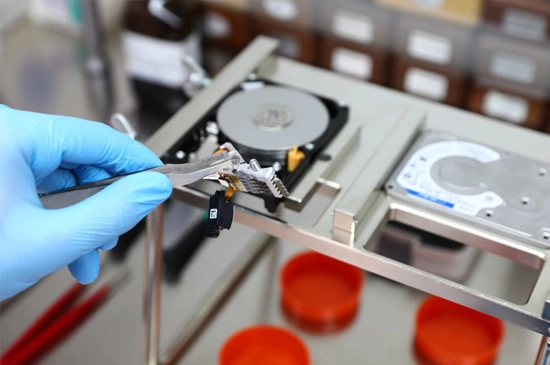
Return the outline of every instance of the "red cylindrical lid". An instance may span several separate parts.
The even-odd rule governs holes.
[[[416,318],[415,349],[420,357],[427,360],[430,364],[441,365],[488,365],[493,363],[498,355],[499,350],[504,334],[504,327],[502,321],[498,319],[438,297],[429,297],[420,305]]]
[[[358,308],[361,291],[363,284],[363,272],[355,267],[314,252],[306,252],[296,256],[286,263],[281,273],[282,303],[286,313],[305,321],[316,324],[332,324],[343,321],[348,322],[355,314]]]
[[[307,347],[299,337],[287,330],[273,326],[265,325],[261,325],[244,329],[234,334],[224,345],[220,353],[219,360],[220,365],[310,365],[310,356]]]

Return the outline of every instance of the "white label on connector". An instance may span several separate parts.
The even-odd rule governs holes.
[[[189,72],[182,62],[185,55],[189,56],[194,59],[197,63],[201,64],[200,40],[197,34],[192,34],[182,41],[172,41],[162,40],[133,32],[127,31],[122,34],[123,45],[125,53],[125,65],[127,73],[134,78],[144,81],[162,85],[173,88],[181,88],[183,84],[189,76]]]
[[[230,34],[231,26],[229,22],[225,17],[218,13],[214,12],[206,12],[204,19],[204,27],[205,35],[211,38],[221,39],[226,37]]]
[[[437,9],[441,7],[443,5],[444,1],[445,0],[412,0],[414,4],[424,7],[432,9]]]
[[[419,30],[415,30],[409,35],[407,45],[407,52],[411,57],[422,60],[442,65],[447,64],[451,61],[453,46],[451,40],[447,37],[442,36],[426,32]]]
[[[448,191],[435,182],[431,175],[432,168],[437,162],[450,157],[462,157],[474,160],[484,164],[494,162],[500,159],[499,153],[487,147],[470,142],[460,141],[445,141],[431,144],[420,149],[413,154],[397,178],[397,183],[407,191],[408,195],[455,211],[467,215],[474,216],[484,209],[493,209],[503,204],[504,200],[494,192],[488,191],[473,195],[463,195]]]
[[[209,214],[209,218],[212,219],[216,219],[218,214],[218,210],[216,209],[210,209]]]
[[[523,98],[511,95],[504,94],[490,89],[486,94],[483,100],[482,109],[483,113],[489,116],[505,120],[513,123],[520,124],[524,123],[526,121],[529,109],[529,104],[527,100]]]
[[[540,41],[544,40],[546,37],[548,26],[548,19],[543,15],[512,8],[506,8],[502,17],[501,26],[503,32],[511,35],[531,40]]]
[[[367,80],[371,78],[372,75],[373,65],[372,59],[368,55],[343,48],[335,48],[331,55],[331,69],[344,74]]]
[[[334,14],[332,21],[332,31],[335,36],[359,43],[368,44],[372,42],[374,37],[374,27],[370,18],[366,16],[346,11],[340,10]]]
[[[404,90],[409,93],[414,94],[435,100],[440,101],[444,100],[446,98],[448,90],[448,79],[443,75],[416,68],[411,68],[406,71],[404,79]]]
[[[533,83],[535,80],[537,66],[535,61],[531,58],[515,54],[502,53],[500,52],[494,54],[491,59],[489,67],[489,71],[493,76],[508,80],[526,84]]]
[[[297,6],[293,0],[263,0],[263,7],[266,12],[271,16],[276,19],[287,21],[292,19],[296,17],[298,13]]]

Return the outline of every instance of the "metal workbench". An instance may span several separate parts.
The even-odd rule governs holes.
[[[236,201],[245,208],[237,210],[236,219],[256,229],[237,224],[220,238],[201,248],[187,269],[181,282],[176,286],[163,285],[160,312],[160,353],[164,355],[182,327],[196,318],[197,308],[208,299],[209,291],[240,262],[261,246],[266,245],[241,284],[177,364],[214,364],[222,342],[232,333],[245,326],[266,322],[280,325],[298,332],[308,345],[315,364],[354,363],[383,364],[416,364],[411,352],[414,312],[425,293],[371,274],[367,275],[360,313],[352,326],[338,334],[318,336],[305,333],[286,322],[279,307],[277,274],[280,267],[289,256],[305,247],[322,252],[407,285],[451,299],[515,323],[506,325],[506,336],[497,365],[531,364],[535,362],[541,337],[548,327],[542,313],[550,288],[550,276],[545,265],[546,251],[527,248],[524,263],[532,263],[531,268],[511,262],[491,253],[482,253],[465,285],[452,284],[371,254],[361,246],[386,214],[371,215],[369,211],[352,205],[346,199],[360,172],[373,177],[361,186],[366,195],[370,181],[384,174],[385,163],[375,156],[398,157],[401,143],[422,122],[431,127],[548,162],[549,137],[377,86],[360,82],[274,56],[275,42],[265,39],[256,42],[215,79],[212,87],[204,90],[147,143],[158,155],[171,147],[181,133],[230,88],[248,77],[250,73],[281,83],[297,86],[344,101],[351,107],[350,121],[341,136],[356,135],[356,145],[366,147],[361,155],[352,149],[345,154],[346,166],[331,171],[325,166],[315,166],[324,180],[306,181],[295,189],[298,195],[307,190],[308,184],[324,186],[299,213],[287,208],[280,217],[290,224],[275,223],[269,216],[253,214],[251,208],[261,209],[256,201],[246,199]],[[134,364],[142,362],[142,344],[141,309],[144,271],[144,236],[123,265],[109,264],[105,276],[129,266],[133,279],[69,340],[43,360],[44,364],[74,363],[83,364]],[[72,280],[65,270],[45,279],[7,308],[0,308],[0,345],[3,350]],[[74,70],[73,84],[67,81],[66,90],[80,90],[85,87],[76,67],[78,60],[70,51],[79,46],[71,38],[23,27],[10,35],[12,52],[5,52],[10,42],[4,42],[3,74],[17,75],[23,65],[19,60],[33,56],[32,45],[43,45],[36,52],[47,52],[49,43],[65,50],[66,69]],[[85,98],[84,94],[65,92],[59,92],[56,107],[42,105],[40,111],[92,118],[89,106],[74,109],[78,104],[69,98]],[[165,244],[181,234],[180,219],[189,213],[190,207],[176,204],[166,210]],[[20,81],[11,77],[2,80],[3,90],[12,89],[5,101],[22,108],[36,109],[18,85]],[[199,186],[194,189],[179,189],[173,194],[175,199],[202,206],[206,196]],[[328,149],[335,156],[340,148],[338,138]],[[342,220],[335,224],[333,213],[339,207]],[[257,230],[279,236],[283,239],[271,239]],[[316,215],[312,204],[327,209]],[[128,96],[124,81],[120,77],[123,94]],[[339,193],[328,181],[338,181]],[[355,245],[346,244],[353,235]],[[532,295],[530,289],[539,280]],[[391,132],[402,129],[403,135]],[[527,305],[520,303],[529,297]]]
[[[418,204],[399,200],[386,193],[383,184],[421,129],[433,129],[546,162],[544,154],[550,146],[550,138],[544,135],[387,89],[353,80],[273,55],[277,42],[266,38],[258,38],[223,71],[208,88],[198,95],[147,141],[147,145],[160,156],[166,153],[177,141],[213,105],[212,100],[218,100],[243,80],[265,79],[296,87],[338,100],[350,107],[350,117],[346,126],[323,151],[333,158],[328,161],[316,161],[276,215],[267,215],[257,203],[246,197],[239,200],[236,220],[265,233],[284,239],[404,284],[478,310],[544,335],[550,332],[549,311],[547,301],[550,290],[550,267],[545,263],[548,250],[429,210]],[[485,291],[463,285],[386,258],[367,250],[372,237],[390,220],[399,221],[509,259],[539,272],[525,300],[514,302]],[[211,192],[207,186],[176,188],[173,197],[203,207]],[[326,209],[307,210],[311,197],[316,195],[330,196]],[[489,274],[494,286],[507,285],[509,278]],[[309,226],[295,220],[297,214],[301,220],[306,215],[314,215]],[[546,340],[542,341],[540,363],[546,363]],[[154,320],[148,322],[146,337],[157,330]],[[145,289],[150,299],[154,297],[155,289],[154,285]],[[149,363],[154,363],[155,356],[148,352]]]

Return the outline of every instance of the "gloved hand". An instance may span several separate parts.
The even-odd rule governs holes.
[[[99,249],[108,250],[115,246],[119,235],[129,230],[154,208],[170,196],[172,189],[171,181],[161,173],[143,172],[123,178],[91,197],[70,207],[54,210],[47,210],[42,207],[37,192],[47,192],[161,165],[161,161],[149,150],[141,144],[105,125],[74,118],[47,115],[15,110],[0,104],[0,299],[5,299],[29,287],[45,276],[67,266],[75,279],[84,284],[93,282],[99,274]]]

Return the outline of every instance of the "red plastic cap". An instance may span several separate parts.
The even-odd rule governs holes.
[[[310,365],[310,356],[307,347],[299,337],[287,330],[273,326],[263,325],[248,328],[240,331],[233,335],[229,339],[224,345],[220,353],[219,360],[220,365]]]
[[[296,256],[287,262],[281,273],[282,303],[285,311],[293,316],[311,323],[328,324],[347,320],[353,317],[357,311],[363,282],[364,274],[360,269],[314,252],[307,252]]]
[[[440,365],[488,365],[493,363],[497,358],[500,346],[504,336],[504,327],[502,321],[471,309],[437,297],[428,297],[421,305],[417,313],[416,322],[415,348],[419,356],[426,360],[431,364]]]

